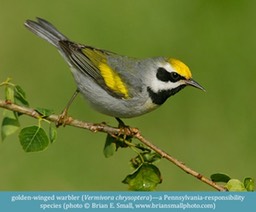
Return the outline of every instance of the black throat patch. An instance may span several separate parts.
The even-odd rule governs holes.
[[[187,85],[181,85],[173,89],[167,90],[160,90],[160,91],[156,93],[149,87],[147,87],[147,92],[148,90],[149,95],[152,100],[153,103],[158,105],[162,105],[169,97],[174,95],[186,86]]]

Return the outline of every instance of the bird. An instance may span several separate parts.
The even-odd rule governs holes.
[[[156,57],[140,59],[122,55],[106,50],[74,42],[58,31],[56,27],[49,22],[41,18],[36,18],[36,20],[26,20],[24,24],[30,31],[47,41],[58,49],[59,52],[69,66],[77,86],[77,89],[68,105],[69,106],[78,93],[81,93],[95,110],[103,114],[114,117],[121,121],[122,118],[131,118],[143,115],[152,111],[164,104],[168,98],[173,96],[187,86],[191,86],[199,89],[205,91],[203,87],[193,79],[189,67],[179,60],[171,57]]]

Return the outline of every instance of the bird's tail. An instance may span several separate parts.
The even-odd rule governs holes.
[[[68,40],[68,38],[58,31],[52,24],[45,20],[41,18],[37,18],[37,22],[35,21],[29,20],[25,21],[24,25],[31,31],[38,36],[44,39],[53,45],[58,48],[59,46],[59,41],[64,40]]]

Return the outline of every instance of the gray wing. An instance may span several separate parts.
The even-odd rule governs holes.
[[[101,87],[105,90],[112,96],[117,98],[128,99],[136,96],[136,92],[141,91],[141,80],[135,76],[135,72],[129,72],[130,63],[128,64],[129,59],[124,56],[120,56],[114,53],[104,50],[98,49],[88,46],[80,45],[67,40],[59,42],[60,47],[65,56],[69,61],[70,65],[74,67],[82,73],[86,75],[92,79]],[[125,94],[112,87],[108,84],[107,79],[103,77],[100,68],[102,64],[107,65],[110,69],[112,71],[118,75],[128,91],[128,95]]]

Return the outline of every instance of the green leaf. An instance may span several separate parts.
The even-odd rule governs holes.
[[[246,189],[244,185],[240,180],[236,179],[230,179],[225,186],[228,190],[229,191],[235,191],[237,192],[246,191]]]
[[[248,177],[244,179],[244,185],[247,191],[254,191],[255,183],[254,179],[253,179],[249,177]]]
[[[23,89],[18,85],[17,84],[14,88],[14,93],[15,103],[19,105],[29,106],[29,104],[26,98],[26,95]]]
[[[105,157],[108,158],[112,156],[113,156],[113,155],[115,152],[117,148],[116,147],[116,139],[110,135],[108,134],[106,138],[105,145],[103,151]]]
[[[151,191],[155,190],[156,186],[162,182],[161,174],[159,170],[156,166],[152,164],[145,163],[143,164],[131,174],[126,177],[122,182],[129,185],[129,189],[135,191]]]
[[[151,151],[153,152],[146,152],[148,151],[141,153],[134,158],[133,158],[130,160],[131,164],[134,169],[138,168],[142,163],[150,163],[150,164],[158,161],[162,158],[161,157],[158,153]]]
[[[12,102],[13,104],[14,100],[14,88],[11,86],[6,86],[5,91],[5,99],[8,101]]]
[[[54,143],[56,141],[57,137],[57,132],[56,127],[51,124],[50,123],[49,130],[49,139],[51,143]]]
[[[231,179],[228,175],[221,173],[215,173],[217,174],[212,174],[210,177],[213,182],[222,182],[226,183]]]
[[[49,140],[45,132],[41,127],[35,126],[31,126],[22,129],[19,135],[20,142],[25,152],[35,152],[44,150],[48,147],[49,143]]]
[[[53,110],[49,109],[41,108],[38,107],[34,109],[43,117],[47,117],[53,114]]]
[[[147,153],[143,153],[142,155],[144,159],[145,162],[152,163],[159,161],[161,158],[161,157],[158,153],[154,152],[145,152]]]
[[[141,165],[144,161],[143,160],[140,156],[141,155],[137,155],[137,156],[133,158],[130,160],[132,168],[135,169],[136,169],[141,166]]]
[[[121,135],[120,136],[116,135],[116,137],[114,137],[109,134],[108,134],[106,138],[106,139],[103,151],[105,157],[107,158],[113,156],[113,155],[117,150],[119,148],[124,148],[128,147],[128,144],[125,142],[130,142],[132,141],[132,137],[131,136],[127,136]]]
[[[1,129],[1,133],[2,141],[8,136],[14,133],[19,129],[20,125],[18,118],[16,113],[8,110],[4,110],[3,113],[3,119]]]

